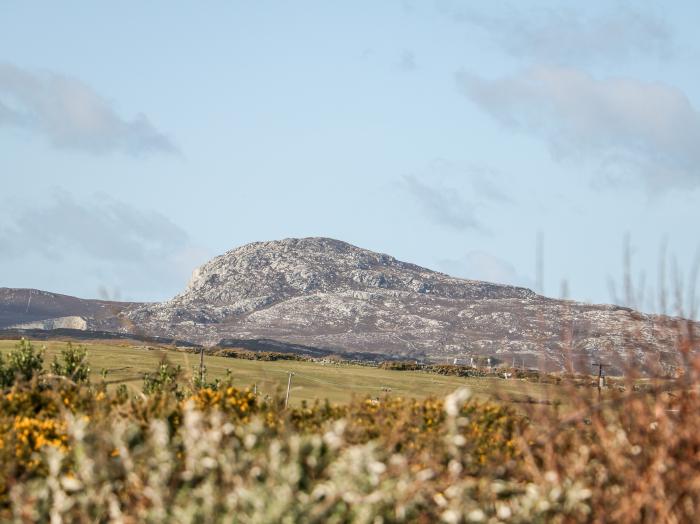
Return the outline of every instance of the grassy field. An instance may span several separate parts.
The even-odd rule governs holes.
[[[521,399],[527,396],[537,399],[556,398],[558,392],[556,387],[536,384],[518,380],[506,380],[491,378],[464,378],[417,372],[384,370],[370,367],[349,365],[328,365],[312,362],[282,361],[256,361],[210,356],[204,356],[209,379],[224,378],[228,369],[232,373],[235,385],[252,388],[255,383],[260,394],[274,395],[276,391],[284,393],[287,383],[288,371],[295,373],[292,382],[291,400],[295,405],[304,400],[326,399],[335,403],[346,403],[356,396],[381,397],[389,391],[391,395],[414,398],[424,398],[430,396],[443,396],[460,387],[468,386],[477,396],[485,399],[499,397]],[[186,374],[190,375],[199,362],[198,355],[166,349],[131,345],[123,343],[97,341],[83,344],[88,348],[88,357],[94,382],[101,380],[101,370],[107,370],[107,382],[115,384],[124,383],[134,390],[141,390],[143,373],[153,371],[164,354],[171,363],[181,365]],[[45,347],[45,361],[47,365],[66,343],[58,341],[38,341],[33,344],[37,347]],[[5,353],[15,348],[16,341],[0,340],[0,352]]]

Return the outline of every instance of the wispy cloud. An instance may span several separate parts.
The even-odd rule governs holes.
[[[476,166],[462,167],[440,157],[431,161],[421,173],[402,176],[401,187],[410,194],[421,207],[428,218],[439,225],[462,231],[470,229],[480,231],[488,230],[481,220],[478,211],[489,206],[511,204],[515,202],[501,187],[501,175],[492,169]]]
[[[0,231],[0,242],[3,246],[3,256],[19,255],[30,252],[40,252],[52,258],[61,258],[63,254],[76,251],[98,260],[142,261],[170,255],[186,246],[189,240],[184,231],[163,216],[153,211],[143,211],[107,196],[95,195],[90,203],[80,203],[66,193],[56,190],[50,203],[44,207],[28,206],[16,211],[13,216]]]
[[[403,186],[421,206],[428,217],[437,223],[457,230],[482,229],[482,225],[475,215],[474,205],[463,198],[458,192],[453,189],[430,185],[420,180],[414,175],[406,175],[402,177]]]
[[[23,122],[23,118],[18,112],[13,110],[4,104],[0,101],[0,125],[5,125],[9,124],[14,125],[21,125]]]
[[[29,204],[22,207],[4,206],[0,229],[0,261],[3,265],[6,281],[15,274],[23,274],[27,267],[43,268],[28,285],[39,287],[45,274],[53,273],[53,280],[74,280],[72,288],[81,289],[90,282],[87,293],[93,293],[101,286],[118,287],[132,297],[147,299],[163,298],[182,288],[195,265],[203,261],[204,253],[195,246],[185,231],[164,216],[154,211],[143,210],[104,195],[95,195],[88,201],[79,201],[65,192],[55,191],[49,202],[42,204]]]
[[[417,68],[416,58],[414,52],[410,50],[404,50],[402,53],[398,63],[398,66],[401,71],[408,72],[414,72]]]
[[[457,259],[442,260],[438,263],[440,268],[447,273],[451,275],[470,279],[496,283],[528,287],[532,289],[533,285],[532,279],[520,274],[512,264],[502,259],[484,251],[472,251],[467,253],[464,257]]]
[[[619,6],[605,13],[595,14],[586,13],[583,9],[557,8],[522,9],[514,8],[487,11],[449,0],[441,0],[438,4],[440,10],[457,22],[463,22],[484,31],[492,41],[510,55],[542,63],[565,64],[585,64],[598,61],[613,62],[637,56],[665,58],[672,53],[672,31],[664,20],[640,9]]]
[[[598,79],[577,69],[558,67],[534,67],[504,78],[489,80],[464,72],[456,74],[457,84],[462,93],[506,127],[534,134],[545,140],[556,159],[589,162],[610,177],[640,176],[655,189],[672,186],[687,187],[697,186],[700,180],[700,115],[684,93],[672,86],[622,78]]]
[[[465,178],[469,183],[475,198],[482,202],[487,202],[499,204],[504,204],[513,203],[514,199],[503,189],[502,184],[501,174],[492,169],[475,166],[471,166],[466,169],[460,169],[452,166],[452,169],[456,170],[456,175]]]
[[[78,79],[52,72],[33,72],[5,63],[0,63],[0,125],[22,127],[44,135],[55,147],[82,150],[96,155],[118,151],[134,155],[153,153],[173,153],[179,151],[171,139],[156,128],[143,113],[129,119],[121,117],[107,100]]]

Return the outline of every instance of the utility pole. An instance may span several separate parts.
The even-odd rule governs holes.
[[[285,405],[285,409],[287,408],[289,400],[290,394],[292,376],[296,373],[291,372],[288,372],[288,384],[286,394]]]
[[[200,376],[200,387],[202,387],[204,383],[204,346],[201,347],[200,354],[199,372]]]
[[[598,396],[599,401],[600,401],[602,389],[605,385],[605,377],[603,374],[603,369],[606,365],[601,362],[591,364],[594,366],[598,366],[598,380],[597,384]]]

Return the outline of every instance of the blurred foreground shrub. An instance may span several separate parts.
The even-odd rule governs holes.
[[[0,396],[0,520],[23,522],[369,522],[693,522],[700,507],[700,408],[693,367],[683,381],[637,391],[630,387],[607,394],[600,403],[589,388],[572,388],[568,407],[536,405],[517,412],[502,403],[477,403],[464,388],[443,399],[411,400],[388,396],[382,399],[359,399],[341,406],[323,402],[284,410],[282,399],[264,399],[224,381],[205,388],[206,380],[183,382],[177,369],[163,361],[146,383],[143,394],[75,380],[52,380],[50,376],[17,373]]]

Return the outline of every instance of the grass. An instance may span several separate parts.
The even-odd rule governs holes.
[[[559,388],[517,380],[505,380],[493,378],[465,378],[410,371],[395,371],[355,365],[326,365],[314,362],[282,361],[255,361],[212,356],[204,356],[209,379],[224,378],[228,369],[232,373],[235,385],[252,388],[255,383],[261,395],[273,395],[277,392],[284,393],[287,385],[288,371],[295,373],[292,380],[291,403],[297,405],[303,401],[310,402],[327,399],[333,403],[347,403],[355,397],[382,397],[388,392],[393,396],[419,399],[445,396],[460,387],[467,386],[478,397],[484,399],[502,398],[521,399],[527,396],[538,400],[558,397]],[[123,343],[96,341],[86,343],[93,382],[100,382],[102,369],[107,371],[107,381],[111,384],[125,383],[133,390],[141,390],[143,373],[153,371],[164,354],[172,364],[180,364],[187,374],[199,365],[199,355],[160,348],[137,346]],[[36,341],[35,347],[45,347],[45,361],[48,365],[67,343],[60,341]],[[13,349],[18,341],[0,340],[0,352],[5,353]]]

